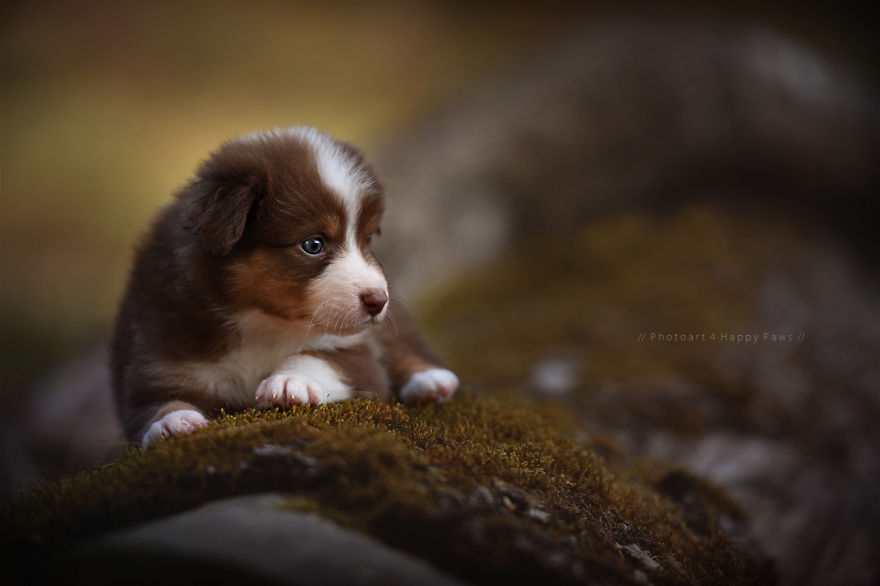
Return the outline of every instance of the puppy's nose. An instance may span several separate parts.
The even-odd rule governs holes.
[[[360,296],[363,305],[366,310],[371,316],[375,316],[382,311],[388,300],[386,293],[377,289],[362,292]]]

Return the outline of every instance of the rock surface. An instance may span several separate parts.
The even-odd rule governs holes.
[[[876,357],[880,355],[876,326],[880,319],[877,286],[837,243],[784,219],[763,217],[706,206],[669,210],[666,214],[628,213],[595,222],[575,237],[536,250],[522,249],[503,263],[486,267],[441,292],[425,311],[442,347],[466,380],[477,380],[491,392],[504,393],[513,386],[545,402],[562,403],[578,420],[584,442],[606,453],[627,454],[677,463],[724,488],[743,505],[759,543],[776,560],[784,584],[870,584],[880,569],[868,543],[880,540],[880,519],[870,497],[880,479],[880,398]]]
[[[73,555],[81,583],[106,584],[127,583],[133,574],[143,583],[177,583],[182,575],[192,582],[207,583],[215,579],[225,583],[230,574],[246,578],[248,583],[296,584],[300,586],[339,585],[396,585],[455,586],[463,584],[421,561],[360,534],[352,532],[316,515],[286,509],[284,505],[292,497],[280,494],[263,494],[222,500],[170,517],[106,535],[91,543],[85,544]]]

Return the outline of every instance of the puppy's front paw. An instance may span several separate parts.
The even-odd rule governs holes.
[[[263,380],[256,391],[256,402],[261,407],[281,406],[285,407],[307,403],[318,404],[322,402],[322,389],[320,385],[310,378],[294,374],[282,374],[271,376]]]
[[[440,402],[448,400],[458,388],[459,380],[453,372],[446,369],[436,368],[417,373],[400,389],[399,396],[402,402],[415,402],[420,400]]]
[[[192,433],[208,424],[208,420],[199,412],[194,410],[176,410],[167,414],[158,421],[152,424],[144,436],[141,444],[145,448],[151,443],[157,440],[166,439],[172,436],[188,434]]]

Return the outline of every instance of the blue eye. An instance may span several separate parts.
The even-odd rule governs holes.
[[[312,255],[316,255],[322,252],[324,248],[324,242],[322,238],[318,237],[313,237],[302,242],[301,247],[307,254]]]

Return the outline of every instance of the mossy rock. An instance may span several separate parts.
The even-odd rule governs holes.
[[[215,423],[193,436],[176,438],[145,449],[132,448],[115,463],[32,490],[3,511],[4,539],[41,564],[89,538],[191,508],[217,498],[244,493],[281,492],[289,495],[285,508],[310,511],[428,561],[438,568],[470,583],[643,583],[752,583],[770,580],[765,565],[737,547],[718,527],[718,519],[736,522],[740,512],[686,472],[627,466],[604,459],[563,435],[561,423],[537,414],[526,403],[516,405],[466,391],[447,404],[410,406],[366,400],[319,406],[220,415]],[[706,496],[701,499],[676,499],[675,491],[663,490],[670,485]]]

